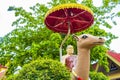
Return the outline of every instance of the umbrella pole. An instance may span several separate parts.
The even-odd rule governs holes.
[[[60,62],[62,62],[62,47],[65,42],[69,36],[70,34],[70,22],[68,20],[68,32],[61,44],[60,47]]]

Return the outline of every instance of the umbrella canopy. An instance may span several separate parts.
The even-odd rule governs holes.
[[[69,28],[67,27],[70,27],[70,32],[71,34],[74,33],[81,31],[86,29],[92,25],[94,20],[93,13],[90,9],[90,8],[87,7],[83,5],[74,3],[70,3],[68,4],[62,4],[55,7],[54,7],[47,12],[45,18],[45,23],[47,27],[51,30],[55,32],[64,33],[66,34],[67,33]]]

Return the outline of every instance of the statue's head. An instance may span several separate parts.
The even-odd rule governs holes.
[[[106,40],[100,37],[95,36],[88,34],[83,34],[79,36],[75,36],[74,34],[74,37],[77,41],[77,46],[80,48],[88,48],[88,49],[93,47],[97,45],[103,45],[105,41]]]
[[[72,55],[74,52],[74,47],[72,45],[68,45],[66,49],[67,54]]]

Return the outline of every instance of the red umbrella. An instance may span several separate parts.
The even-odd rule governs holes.
[[[67,34],[65,38],[61,44],[60,49],[60,59],[61,61],[62,51],[62,46],[65,41],[69,35],[70,34],[78,32],[86,29],[92,25],[94,21],[93,13],[90,8],[87,7],[83,5],[74,3],[70,3],[68,4],[62,4],[55,7],[54,7],[47,12],[45,16],[45,23],[47,27],[51,30],[55,32],[63,33]]]
[[[56,32],[65,33],[65,35],[68,31],[68,27],[70,27],[70,33],[73,33],[81,31],[86,29],[92,25],[94,20],[93,13],[89,8],[80,4],[70,3],[72,4],[65,4],[59,5],[55,7],[54,7],[48,11],[45,17],[45,23],[47,27],[51,30],[55,31]]]

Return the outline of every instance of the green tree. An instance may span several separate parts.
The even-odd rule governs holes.
[[[28,63],[33,60],[35,60],[39,57],[44,57],[44,58],[48,57],[55,60],[59,60],[59,47],[61,43],[65,36],[65,35],[57,33],[55,33],[46,28],[46,27],[44,24],[44,17],[46,13],[50,8],[60,4],[68,3],[81,3],[76,0],[68,0],[70,1],[62,0],[51,0],[53,1],[49,2],[47,6],[46,5],[37,3],[35,6],[29,8],[32,11],[28,12],[24,9],[22,7],[16,8],[18,7],[12,7],[11,10],[14,11],[15,11],[15,15],[18,19],[17,20],[13,22],[12,26],[14,26],[17,28],[5,36],[4,35],[3,41],[4,42],[0,43],[0,63],[4,65],[5,65],[6,63],[9,68],[7,74],[8,75],[10,75],[14,73],[18,70],[18,66],[22,67],[23,65]],[[106,27],[104,28],[112,29],[112,27],[107,21],[107,20],[111,20],[116,26],[116,22],[114,21],[114,17],[118,17],[120,16],[120,12],[116,13],[110,13],[120,2],[119,0],[102,0],[103,2],[103,4],[99,7],[94,6],[93,1],[91,0],[82,0],[81,4],[85,5],[92,9],[94,13],[94,24],[88,29],[81,32],[76,33],[76,35],[81,35],[79,34],[87,33],[92,34],[96,36],[101,36],[106,37],[107,42],[106,40],[105,46],[99,47],[101,46],[96,47],[91,50],[91,63],[94,61],[98,61],[99,64],[103,66],[108,71],[109,71],[107,65],[108,65],[107,60],[106,54],[106,50],[108,50],[110,44],[113,39],[117,38],[115,35],[109,32],[107,32],[103,29],[100,27],[102,26]],[[76,43],[74,39],[70,36],[67,40],[63,46],[63,54],[65,54],[65,47],[69,44],[76,46]],[[76,50],[78,48],[75,48],[75,52]]]
[[[99,73],[95,72],[90,72],[90,78],[93,80],[109,80],[109,78],[105,76],[102,72],[97,72]]]
[[[37,59],[37,60],[30,62],[32,63],[26,64],[25,64],[23,68],[18,72],[20,73],[18,73],[13,76],[8,77],[7,80],[52,80],[50,79],[55,80],[70,80],[70,72],[66,69],[67,68],[60,63],[60,62],[50,59]]]

